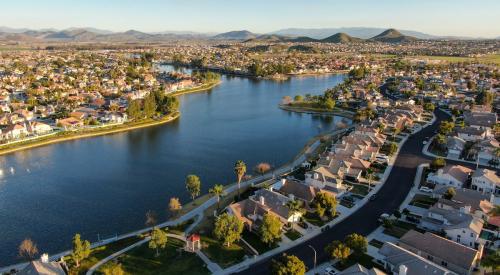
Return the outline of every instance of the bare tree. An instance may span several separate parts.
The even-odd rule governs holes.
[[[269,163],[261,162],[263,163],[259,163],[255,168],[255,171],[262,175],[263,175],[271,169],[271,165]]]
[[[146,220],[145,225],[151,227],[155,225],[156,225],[157,221],[157,215],[154,211],[150,210],[146,212]]]
[[[38,249],[36,245],[31,239],[27,238],[28,239],[23,240],[18,249],[19,256],[29,261],[32,261],[38,253]]]

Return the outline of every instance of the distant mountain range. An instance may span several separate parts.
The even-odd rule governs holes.
[[[396,43],[402,43],[414,41],[419,40],[412,36],[404,35],[400,32],[394,29],[388,29],[368,39],[363,39],[351,36],[345,33],[337,33],[323,39],[315,39],[307,36],[293,37],[281,35],[273,34],[267,34],[258,36],[244,41],[246,43],[267,43],[290,42],[309,42],[332,43],[348,43],[371,42]]]
[[[323,39],[335,33],[345,33],[349,35],[354,37],[358,37],[364,39],[368,39],[373,37],[377,35],[386,30],[387,29],[382,28],[364,27],[343,27],[339,28],[292,28],[282,29],[271,33],[280,35],[289,36],[308,36],[317,39]],[[415,37],[419,39],[482,39],[479,37],[453,36],[444,36],[434,35],[416,31],[408,30],[399,30],[402,34]]]
[[[414,31],[404,30],[399,31],[394,29],[368,28],[361,27],[353,28],[339,28],[307,29],[293,28],[280,30],[266,34],[259,34],[244,30],[232,31],[218,34],[183,31],[169,31],[150,33],[142,32],[135,30],[130,30],[123,32],[114,32],[107,30],[85,27],[87,28],[69,28],[64,30],[50,29],[44,29],[34,30],[23,28],[12,28],[0,26],[0,40],[32,42],[152,42],[160,42],[176,40],[192,40],[196,39],[227,40],[250,42],[276,43],[281,42],[314,42],[337,43],[351,43],[360,42],[366,40],[393,43],[398,43],[412,41],[419,39],[472,39],[464,37],[441,37]]]

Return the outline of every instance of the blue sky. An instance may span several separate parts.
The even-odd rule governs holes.
[[[331,0],[185,0],[62,0],[0,0],[0,26],[35,28],[93,27],[117,31],[132,29],[150,32],[172,30],[184,31],[217,32],[245,29],[255,32],[263,33],[290,27],[318,28],[331,27],[390,27],[413,30],[439,35],[461,35],[491,37],[500,36],[500,0],[345,0],[341,1]]]

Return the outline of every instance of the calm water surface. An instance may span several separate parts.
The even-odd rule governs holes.
[[[234,181],[233,163],[240,158],[246,162],[249,170],[262,160],[277,166],[291,160],[311,137],[322,131],[331,130],[341,118],[335,118],[289,113],[276,107],[283,96],[309,93],[318,94],[342,81],[344,75],[328,75],[313,77],[300,77],[281,82],[233,77],[222,77],[222,83],[211,91],[180,96],[182,116],[173,123],[111,135],[66,142],[18,152],[0,157],[0,267],[17,262],[17,247],[24,238],[30,237],[37,243],[40,252],[56,253],[70,248],[72,236],[78,231],[85,239],[96,240],[98,234],[103,238],[142,228],[146,210],[155,210],[159,215],[161,220],[165,219],[169,198],[175,196],[186,202],[189,198],[184,185],[185,176],[192,173],[201,176],[203,194],[216,183],[228,184]]]

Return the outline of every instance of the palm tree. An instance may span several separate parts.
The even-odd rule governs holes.
[[[238,198],[240,198],[240,193],[241,181],[246,172],[246,165],[242,160],[238,160],[235,164],[234,169],[234,171],[237,177],[238,187]]]
[[[373,174],[373,170],[370,168],[369,167],[366,171],[368,178],[368,191],[370,191],[371,187],[371,182]]]
[[[214,187],[210,189],[209,192],[210,193],[217,197],[217,210],[221,209],[220,208],[220,197],[224,194],[223,185],[219,184],[217,184],[213,186]]]

